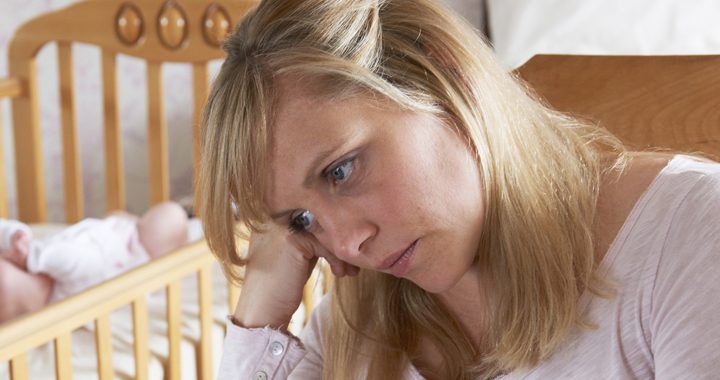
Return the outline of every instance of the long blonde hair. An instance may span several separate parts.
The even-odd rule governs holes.
[[[584,290],[598,291],[601,282],[594,277],[595,262],[592,229],[602,167],[601,152],[610,151],[622,158],[622,144],[604,131],[551,110],[541,104],[521,82],[497,63],[490,48],[465,21],[434,0],[306,0],[302,1],[264,1],[243,19],[224,45],[228,56],[213,86],[204,114],[204,137],[200,189],[202,193],[201,210],[210,247],[233,276],[231,266],[245,264],[235,249],[235,218],[254,230],[268,217],[262,198],[267,156],[277,77],[287,75],[318,84],[318,96],[348,95],[357,90],[367,91],[404,109],[431,112],[445,119],[465,138],[480,167],[487,209],[477,257],[487,295],[484,314],[477,317],[486,324],[481,345],[473,344],[461,326],[437,299],[408,281],[365,270],[358,277],[337,279],[331,300],[331,318],[325,334],[324,378],[397,378],[418,353],[420,339],[431,342],[442,352],[444,367],[438,377],[460,379],[494,376],[517,368],[533,366],[557,348],[569,327],[582,323],[575,304]]]

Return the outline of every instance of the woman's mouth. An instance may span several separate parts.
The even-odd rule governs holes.
[[[409,270],[410,266],[418,240],[416,240],[408,247],[404,250],[395,254],[387,259],[386,260],[382,268],[383,269],[389,269],[392,274],[397,277],[401,277],[405,275]]]

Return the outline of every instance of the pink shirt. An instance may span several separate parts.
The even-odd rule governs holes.
[[[565,344],[551,356],[534,368],[517,370],[501,378],[505,380],[526,379],[716,379],[720,373],[720,165],[697,162],[678,155],[661,172],[638,201],[619,232],[599,267],[600,274],[618,283],[617,295],[610,299],[599,298],[586,293],[579,300],[580,311],[586,319],[599,326],[594,330],[575,328],[568,333]],[[326,299],[315,311],[299,340],[270,329],[245,329],[229,324],[219,379],[322,379],[322,341],[320,337],[328,310]],[[411,365],[405,372],[404,379],[423,379]]]

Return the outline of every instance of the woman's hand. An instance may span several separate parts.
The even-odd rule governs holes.
[[[327,250],[311,234],[290,233],[287,228],[270,222],[262,233],[252,233],[248,250],[248,261],[239,301],[234,314],[234,322],[246,328],[269,326],[273,328],[283,329],[287,327],[293,314],[302,301],[303,289],[319,257],[325,258],[336,276],[355,275],[359,269],[340,260]]]

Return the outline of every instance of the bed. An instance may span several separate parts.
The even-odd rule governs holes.
[[[225,35],[256,1],[233,0],[177,2],[154,0],[87,0],[37,17],[22,25],[11,40],[8,56],[10,76],[0,79],[0,99],[10,99],[12,120],[8,127],[12,129],[17,205],[12,211],[8,201],[7,180],[0,182],[0,219],[11,215],[33,226],[36,236],[51,233],[86,216],[84,205],[91,194],[84,194],[78,138],[76,93],[80,87],[73,82],[73,43],[89,44],[101,48],[102,91],[94,96],[103,98],[103,146],[93,147],[104,162],[105,208],[109,211],[126,208],[126,190],[128,186],[147,186],[151,205],[170,199],[170,183],[168,173],[168,147],[171,143],[163,103],[163,63],[184,62],[192,67],[193,115],[193,128],[184,132],[193,136],[193,162],[197,163],[199,154],[199,118],[209,86],[208,62],[224,57],[220,45]],[[218,364],[226,317],[236,301],[240,288],[227,282],[205,243],[199,240],[156,260],[64,300],[0,326],[0,379],[180,379],[211,379]],[[148,101],[147,164],[151,180],[146,184],[127,180],[124,166],[120,112],[135,112],[118,106],[117,90],[120,79],[115,66],[119,55],[130,56],[144,60],[146,67]],[[38,51],[47,44],[57,44],[59,88],[51,90],[60,92],[60,115],[62,154],[55,167],[45,168],[43,164],[44,143],[41,135],[39,94],[46,89],[45,83],[39,83],[36,69]],[[47,186],[44,180],[48,170],[62,171],[64,224],[48,224]],[[297,332],[322,291],[317,271],[306,289],[306,302],[296,313],[291,329]],[[0,167],[0,178],[7,178],[4,162]]]

